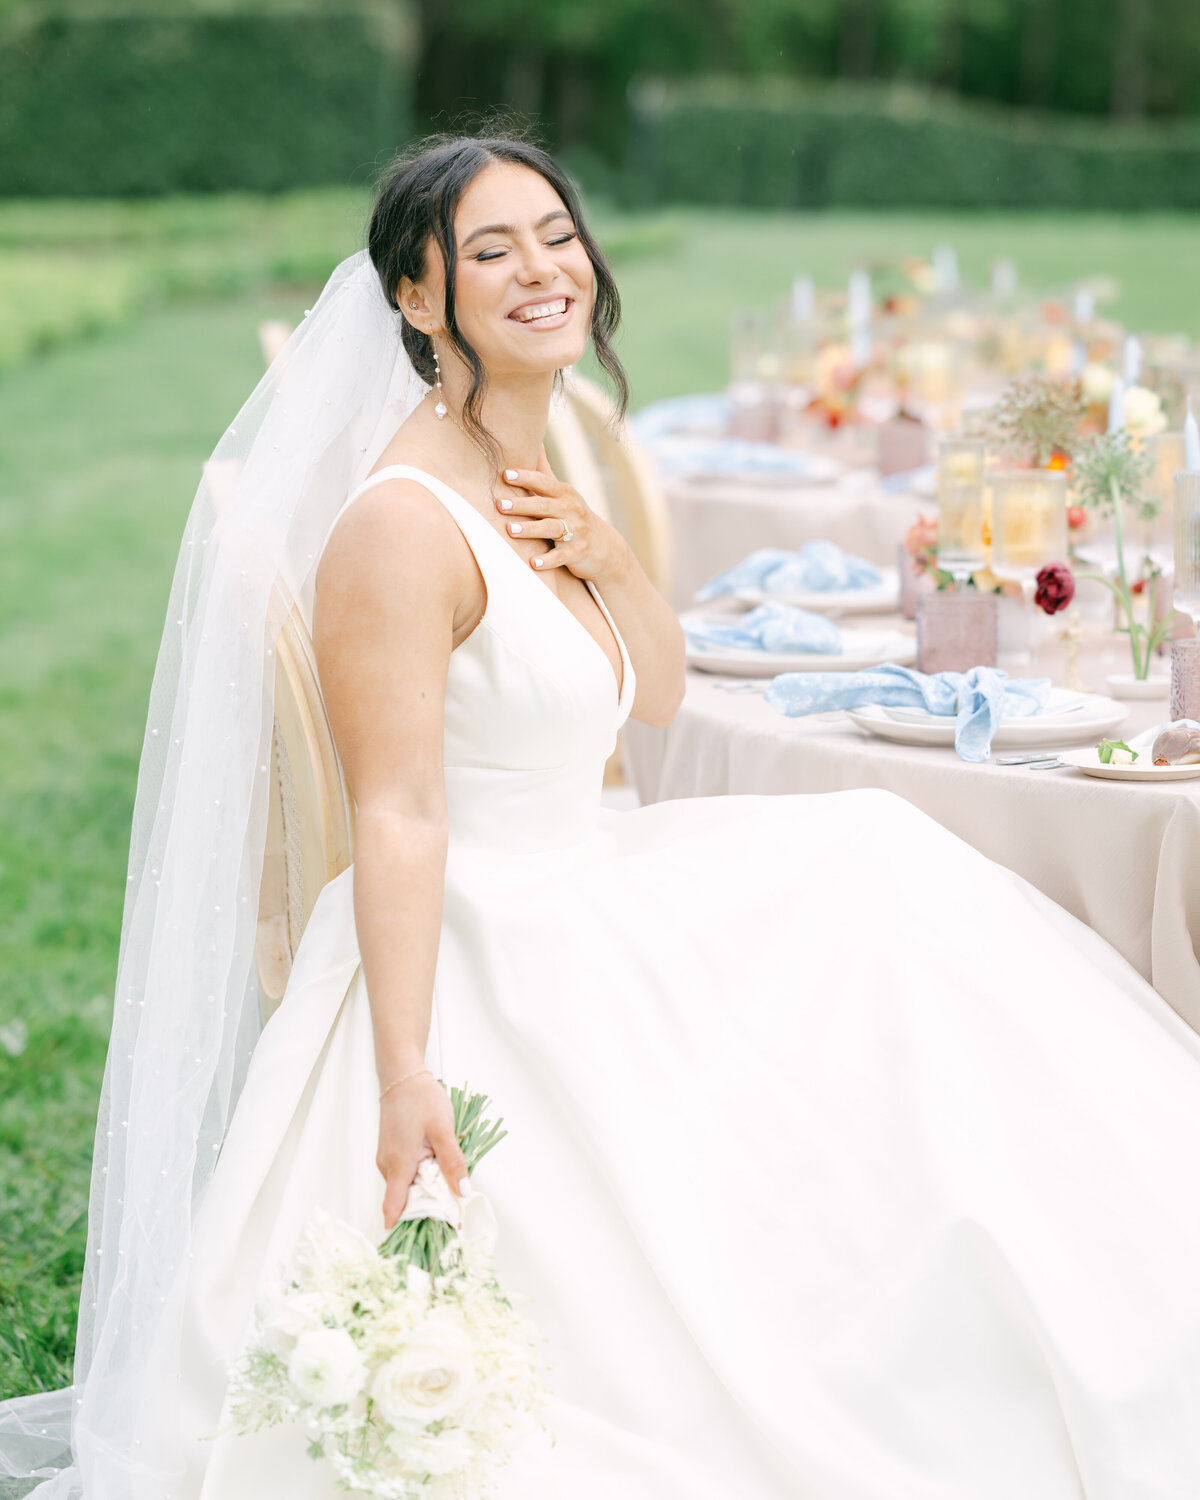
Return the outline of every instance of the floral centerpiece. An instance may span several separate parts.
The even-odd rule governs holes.
[[[919,515],[904,537],[904,550],[912,560],[915,571],[931,578],[939,590],[954,587],[955,581],[952,574],[937,565],[938,524],[936,519]],[[1048,615],[1053,615],[1068,605],[1074,597],[1075,583],[1070,568],[1063,564],[1048,564],[1037,575],[1034,602]],[[974,571],[966,585],[982,592],[991,592],[1020,601],[1024,596],[1020,581],[1000,577],[986,567]]]
[[[356,1230],[318,1209],[307,1226],[289,1262],[267,1280],[257,1299],[253,1332],[231,1375],[229,1409],[242,1433],[288,1422],[303,1429],[311,1458],[328,1463],[340,1488],[369,1494],[380,1500],[452,1500],[486,1494],[519,1441],[539,1426],[545,1398],[538,1334],[515,1313],[491,1269],[495,1222],[485,1198],[475,1193],[463,1204],[452,1194],[435,1161],[422,1161],[403,1216],[378,1248]],[[487,1099],[451,1088],[458,1137],[470,1172],[506,1132],[482,1118]]]
[[[1142,682],[1148,678],[1152,654],[1173,627],[1170,614],[1156,624],[1144,625],[1137,617],[1134,600],[1139,580],[1131,578],[1124,553],[1130,515],[1139,514],[1148,520],[1158,513],[1158,503],[1142,493],[1152,465],[1147,452],[1135,446],[1128,430],[1093,436],[1082,448],[1073,466],[1072,481],[1075,493],[1085,508],[1101,516],[1112,516],[1117,573],[1115,579],[1103,573],[1080,574],[1104,584],[1114,594],[1119,618],[1118,630],[1129,636],[1134,678]]]
[[[1092,362],[1085,366],[1079,378],[1079,389],[1084,408],[1083,426],[1086,433],[1097,434],[1105,432],[1108,426],[1110,404],[1118,376],[1108,365]],[[1128,387],[1122,394],[1125,425],[1131,436],[1138,437],[1153,435],[1166,429],[1168,422],[1162,395],[1148,386],[1138,384]]]
[[[1037,468],[1067,468],[1081,440],[1081,426],[1085,410],[1083,397],[1078,383],[1072,380],[1063,381],[1044,375],[1030,375],[1011,382],[989,414],[991,435],[998,445],[1008,451],[1019,466]]]
[[[867,370],[855,363],[849,345],[842,343],[828,343],[818,350],[814,363],[813,376],[814,393],[806,409],[809,414],[820,419],[832,430],[855,420],[857,404]]]

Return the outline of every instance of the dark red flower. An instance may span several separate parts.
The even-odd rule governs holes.
[[[1064,564],[1050,564],[1043,567],[1037,575],[1035,601],[1047,614],[1052,615],[1067,606],[1074,597],[1075,583],[1070,569]]]

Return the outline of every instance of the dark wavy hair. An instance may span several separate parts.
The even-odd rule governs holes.
[[[486,453],[496,460],[496,445],[478,416],[487,382],[482,362],[457,325],[455,300],[457,247],[454,232],[455,213],[466,187],[492,162],[516,163],[537,172],[555,189],[571,217],[594,270],[595,288],[591,335],[598,361],[615,387],[617,413],[623,416],[628,402],[628,380],[611,342],[620,318],[620,298],[608,264],[584,221],[578,191],[549,154],[517,133],[501,129],[481,135],[441,134],[423,139],[395,156],[380,176],[367,239],[368,250],[390,305],[398,311],[397,288],[403,276],[419,282],[425,271],[430,240],[438,246],[445,269],[445,334],[473,376],[463,410],[464,426]],[[436,376],[432,340],[403,319],[402,339],[418,375],[432,385]]]

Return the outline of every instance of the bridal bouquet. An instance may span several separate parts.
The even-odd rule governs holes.
[[[291,1258],[259,1292],[251,1341],[233,1369],[230,1390],[231,1413],[242,1433],[285,1422],[301,1425],[309,1440],[308,1454],[331,1464],[341,1487],[390,1500],[448,1500],[485,1493],[519,1441],[539,1424],[545,1397],[539,1335],[513,1311],[491,1268],[496,1225],[486,1198],[455,1199],[435,1162],[422,1161],[402,1217],[378,1248],[353,1228],[318,1209]],[[469,1172],[505,1132],[481,1118],[488,1099],[451,1088],[457,1130]]]

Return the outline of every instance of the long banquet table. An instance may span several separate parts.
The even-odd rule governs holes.
[[[719,678],[691,671],[684,703],[674,723],[665,731],[631,722],[624,732],[625,757],[642,802],[737,793],[820,793],[867,787],[888,789],[905,798],[986,855],[1015,871],[1089,925],[1124,955],[1192,1027],[1200,1031],[1200,778],[1151,786],[1098,780],[1069,769],[1043,770],[962,762],[951,750],[882,742],[840,714],[788,719],[767,705],[757,693],[731,692]],[[1101,687],[1104,673],[1124,666],[1117,646],[1096,644],[1084,652],[1082,674],[1087,684]],[[1165,700],[1133,703],[1122,732],[1126,737],[1168,717]],[[1034,670],[1062,678],[1054,643]]]
[[[886,491],[872,471],[852,471],[834,483],[768,483],[761,479],[672,479],[665,488],[673,535],[674,563],[672,601],[677,608],[686,607],[705,581],[760,547],[799,548],[811,540],[826,539],[880,566],[894,566],[902,538],[919,514],[934,515],[937,501],[905,491]]]

